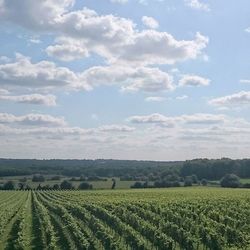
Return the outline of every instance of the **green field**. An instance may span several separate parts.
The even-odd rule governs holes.
[[[240,182],[243,184],[250,183],[250,179],[240,179]]]
[[[48,185],[52,186],[55,184],[60,184],[64,180],[70,181],[74,187],[75,188],[77,189],[81,182],[82,181],[71,181],[69,177],[63,177],[59,180],[50,180],[51,176],[46,176],[46,181],[42,182],[32,182],[32,176],[11,176],[9,177],[0,178],[0,184],[2,185],[6,182],[10,180],[14,182],[15,186],[18,187],[18,183],[20,183],[20,179],[24,178],[24,177],[28,180],[24,183],[33,189],[38,188],[36,187],[40,184],[43,186]],[[92,184],[94,190],[95,189],[111,189],[113,183],[112,178],[105,178],[108,180],[104,181],[86,181],[90,184]],[[135,182],[136,181],[120,181],[120,178],[113,178],[116,179],[116,189],[127,189],[131,187]]]
[[[181,188],[134,190],[66,191],[0,191],[0,249],[139,249],[250,249],[250,190],[242,189],[231,189],[195,187],[191,188]]]

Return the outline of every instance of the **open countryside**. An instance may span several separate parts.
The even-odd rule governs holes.
[[[36,0],[0,0],[0,250],[250,250],[250,0]]]
[[[250,170],[249,166],[250,160],[234,160],[228,159],[212,160],[202,159],[180,162],[154,162],[144,161],[92,160],[16,160],[0,159],[0,243],[0,249],[77,249],[81,250],[118,249],[156,249],[169,250],[176,249],[197,250],[250,249],[250,195],[249,182]]]

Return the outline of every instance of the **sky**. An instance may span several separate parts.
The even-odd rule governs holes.
[[[183,160],[197,158],[249,158],[250,147],[250,2],[246,0],[108,0],[0,0],[0,158],[27,158],[50,159],[58,158],[97,159],[176,160]]]

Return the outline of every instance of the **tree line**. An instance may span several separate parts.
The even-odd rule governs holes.
[[[11,180],[4,183],[4,184],[0,186],[0,190],[72,190],[76,189],[80,190],[89,190],[93,189],[93,188],[92,184],[86,182],[82,182],[77,186],[79,187],[75,188],[73,184],[70,182],[66,180],[63,181],[59,184],[55,184],[51,185],[47,184],[44,185],[39,183],[39,185],[35,188],[33,188],[27,184],[20,182],[17,185],[12,181]]]
[[[213,160],[205,159],[197,159],[180,162],[180,161],[173,162],[153,161],[136,161],[114,160],[38,160],[0,159],[0,177],[13,176],[47,175],[60,176],[64,176],[74,178],[81,178],[86,181],[104,180],[106,178],[118,177],[122,180],[133,181],[149,181],[154,182],[161,181],[172,176],[175,180],[170,181],[176,181],[176,177],[185,179],[186,177],[194,175],[200,180],[205,179],[211,181],[220,179],[227,174],[234,174],[242,178],[250,178],[250,159],[234,160],[226,158]]]

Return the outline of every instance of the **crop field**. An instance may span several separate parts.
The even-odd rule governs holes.
[[[240,189],[203,188],[191,188],[150,189],[142,190],[76,191],[0,191],[0,249],[127,249],[214,249],[250,249],[250,190]]]

